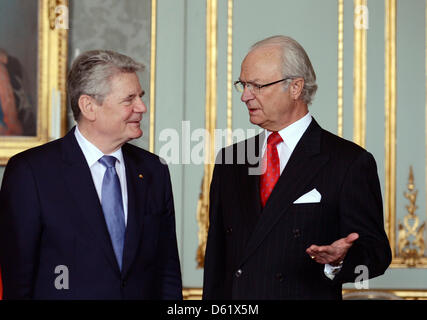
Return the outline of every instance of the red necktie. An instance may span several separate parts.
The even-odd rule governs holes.
[[[264,155],[263,160],[263,167],[267,166],[265,172],[261,175],[260,180],[260,192],[262,207],[264,207],[272,191],[280,176],[280,161],[279,156],[277,150],[277,144],[283,141],[281,137],[278,132],[274,132],[268,137],[267,144],[267,149]]]

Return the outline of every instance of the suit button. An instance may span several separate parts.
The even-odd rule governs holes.
[[[228,234],[231,234],[232,232],[232,227],[228,227],[226,230],[227,235]]]
[[[294,238],[299,238],[301,235],[300,229],[293,229],[293,232]]]
[[[284,278],[283,274],[281,273],[277,273],[276,275],[276,279],[280,281],[281,282],[283,282]]]
[[[238,269],[235,274],[236,277],[240,277],[242,274],[242,270],[240,269]]]

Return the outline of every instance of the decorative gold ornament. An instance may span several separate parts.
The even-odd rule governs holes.
[[[416,203],[418,192],[415,188],[413,170],[411,165],[408,182],[408,191],[403,194],[410,202],[406,207],[408,214],[403,219],[403,223],[399,220],[398,227],[398,256],[400,256],[408,267],[415,267],[420,261],[424,257],[425,247],[424,233],[425,229],[425,221],[421,225],[418,217],[415,213],[418,207]]]

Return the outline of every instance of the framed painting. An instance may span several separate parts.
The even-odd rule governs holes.
[[[68,0],[39,0],[35,1],[17,0],[2,0],[0,6],[0,165],[5,165],[10,157],[24,150],[47,142],[64,135],[66,127],[66,77],[68,22]]]

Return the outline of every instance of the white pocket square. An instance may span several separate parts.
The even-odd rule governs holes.
[[[298,198],[297,200],[293,202],[293,204],[310,203],[319,203],[321,200],[321,195],[314,187],[314,189]]]

